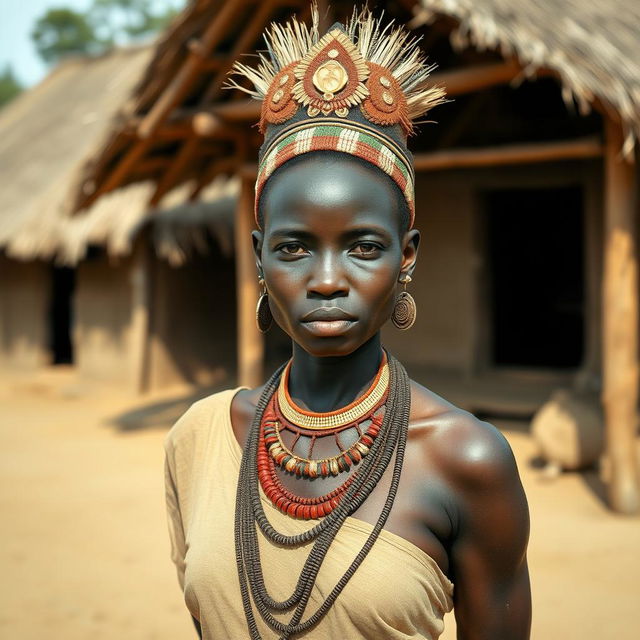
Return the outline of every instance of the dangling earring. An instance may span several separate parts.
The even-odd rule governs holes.
[[[262,289],[262,292],[258,300],[256,308],[256,323],[258,328],[262,333],[266,333],[272,325],[273,319],[269,305],[268,296],[264,279],[260,276],[259,280],[259,284]]]
[[[392,314],[391,319],[394,325],[401,330],[407,330],[413,326],[417,316],[417,308],[414,298],[406,290],[406,286],[412,279],[408,273],[402,273],[398,281],[404,285],[404,289],[399,295],[396,300]]]

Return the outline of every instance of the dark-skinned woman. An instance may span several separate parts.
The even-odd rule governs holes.
[[[295,21],[271,27],[266,36],[269,54],[256,70],[237,63],[235,71],[254,82],[251,94],[262,101],[261,130],[264,134],[256,190],[256,227],[253,237],[259,279],[264,292],[258,304],[257,319],[263,331],[275,320],[292,339],[292,357],[261,388],[227,390],[198,402],[177,422],[166,438],[166,486],[172,553],[186,603],[203,638],[436,639],[443,631],[443,615],[454,607],[459,640],[525,640],[529,635],[531,605],[526,553],[529,526],[527,505],[511,450],[499,431],[409,379],[402,365],[380,345],[380,329],[390,318],[399,329],[411,328],[417,310],[406,288],[415,267],[420,235],[414,227],[414,173],[406,142],[413,121],[442,100],[442,91],[428,85],[428,69],[417,45],[404,30],[384,26],[365,11],[345,25],[335,25],[324,35]]]

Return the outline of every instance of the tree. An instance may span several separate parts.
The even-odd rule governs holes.
[[[98,52],[105,47],[96,34],[95,29],[86,15],[68,8],[55,8],[49,10],[41,17],[37,21],[31,35],[40,56],[47,62],[54,62],[65,56],[73,54],[89,54]]]
[[[151,35],[165,28],[178,11],[175,6],[177,2],[184,4],[185,0],[165,0],[161,3],[157,0],[94,0],[88,12],[82,13],[69,8],[61,7],[49,10],[38,19],[32,33],[32,38],[41,57],[48,63],[55,62],[66,55],[75,54],[87,55],[100,53],[116,44],[125,44]]]
[[[109,36],[112,41],[121,42],[148,36],[165,28],[178,11],[169,3],[165,0],[164,4],[160,9],[156,8],[159,2],[151,0],[95,0],[90,12],[96,28],[106,28],[110,30]]]
[[[0,108],[6,104],[19,94],[22,90],[22,86],[16,77],[11,67],[7,64],[4,69],[0,74]]]

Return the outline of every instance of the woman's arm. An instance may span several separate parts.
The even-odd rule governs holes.
[[[501,433],[491,425],[466,414],[458,428],[453,429],[455,443],[451,443],[455,459],[451,467],[456,511],[455,533],[450,553],[452,578],[455,585],[454,604],[458,640],[527,640],[530,634],[531,612],[531,598],[526,554],[529,532],[529,516],[527,503],[511,449]]]

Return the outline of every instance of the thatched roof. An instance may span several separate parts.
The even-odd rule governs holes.
[[[43,225],[54,230],[57,220],[68,212],[71,186],[86,159],[103,141],[113,122],[114,115],[120,110],[149,62],[152,47],[116,50],[98,58],[73,58],[62,63],[36,87],[24,93],[0,112],[0,174],[2,182],[0,193],[0,248],[18,239],[22,228]],[[38,239],[33,233],[28,241],[35,245],[29,252],[30,256],[39,254]],[[51,243],[50,234],[37,234],[44,243]]]
[[[640,139],[640,2],[636,0],[538,0],[532,1],[510,0],[419,0],[422,8],[417,10],[413,25],[428,23],[440,15],[452,16],[460,23],[451,35],[455,46],[462,47],[471,45],[481,49],[499,50],[507,57],[515,54],[523,65],[534,69],[547,68],[558,73],[567,99],[574,98],[584,111],[596,100],[620,115],[627,131],[626,152],[630,152],[634,141]]]
[[[133,239],[141,226],[153,218],[156,222],[153,229],[158,253],[173,263],[180,263],[190,250],[202,243],[202,235],[207,228],[216,235],[222,248],[229,250],[230,224],[237,184],[213,183],[202,196],[203,202],[188,205],[184,191],[169,193],[160,205],[152,209],[148,206],[154,187],[148,182],[141,182],[113,192],[76,216],[71,215],[73,199],[72,187],[95,148],[101,146],[114,123],[125,117],[128,97],[149,63],[154,48],[118,49],[98,58],[81,58],[68,60],[55,69],[41,84],[21,96],[0,113],[0,246],[10,256],[22,259],[44,258],[72,264],[83,258],[89,245],[104,246],[112,256],[129,253]],[[189,230],[182,228],[188,220],[193,228]]]

